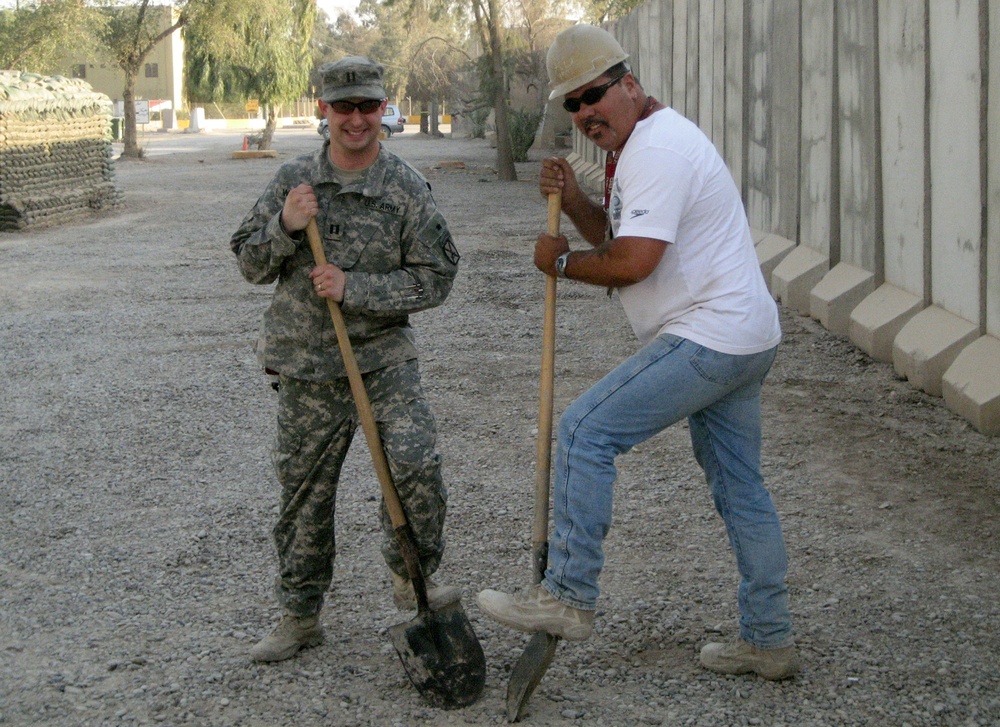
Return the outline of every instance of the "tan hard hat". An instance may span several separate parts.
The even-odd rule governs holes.
[[[551,89],[550,100],[564,95],[596,79],[610,68],[626,60],[628,56],[614,37],[604,29],[584,24],[577,24],[564,30],[557,35],[547,53],[546,64]]]

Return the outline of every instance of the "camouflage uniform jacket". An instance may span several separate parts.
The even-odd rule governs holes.
[[[412,166],[382,147],[377,158],[362,177],[341,187],[323,144],[321,150],[284,163],[230,241],[243,277],[255,284],[277,283],[270,306],[264,315],[256,352],[262,365],[286,375],[310,381],[324,381],[346,375],[326,300],[316,295],[308,274],[315,265],[304,233],[286,234],[279,221],[287,191],[302,183],[312,186],[319,205],[317,220],[328,261],[346,272],[345,294],[341,306],[358,364],[364,373],[418,357],[407,314],[440,305],[450,292],[460,258],[445,222],[434,201],[427,182]]]

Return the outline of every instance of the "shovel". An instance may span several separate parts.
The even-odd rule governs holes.
[[[414,536],[408,523],[386,459],[369,399],[350,342],[340,306],[331,299],[327,299],[337,338],[362,426],[379,480],[382,494],[413,586],[419,612],[413,620],[392,626],[389,631],[395,649],[411,682],[421,695],[435,707],[450,709],[471,705],[480,697],[485,683],[486,669],[484,653],[459,600],[435,611],[430,608]],[[318,228],[314,219],[309,222],[306,231],[316,266],[327,264]]]
[[[536,479],[532,541],[532,586],[541,583],[547,565],[548,549],[548,519],[554,379],[556,277],[547,275],[545,301],[536,466]],[[529,643],[513,667],[508,685],[506,707],[507,717],[510,722],[517,722],[523,717],[528,701],[551,663],[561,637],[540,631],[533,634]],[[548,196],[548,234],[558,237],[561,211],[561,193],[553,193]]]

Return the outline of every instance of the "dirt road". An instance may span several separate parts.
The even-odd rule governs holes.
[[[116,165],[126,204],[117,213],[71,226],[0,236],[0,432],[0,725],[471,725],[503,723],[507,671],[527,640],[484,619],[474,603],[479,588],[514,588],[528,582],[543,279],[531,264],[532,241],[545,224],[545,209],[534,182],[538,160],[517,166],[523,182],[500,183],[493,172],[494,152],[482,141],[423,138],[409,131],[384,142],[422,170],[431,182],[463,255],[459,279],[447,304],[415,318],[427,390],[437,414],[450,494],[449,545],[441,575],[465,589],[464,603],[487,653],[487,692],[476,705],[453,713],[430,709],[409,685],[384,630],[407,617],[392,608],[388,578],[378,553],[377,484],[360,436],[346,466],[337,516],[339,556],[324,622],[328,643],[278,665],[254,665],[246,652],[278,616],[270,590],[275,563],[270,537],[277,495],[267,456],[275,402],[251,352],[270,288],[247,285],[237,273],[227,240],[280,162],[321,142],[312,130],[281,130],[276,137],[277,160],[231,160],[241,134],[150,135],[147,160]],[[702,643],[734,634],[736,570],[682,425],[623,455],[595,637],[579,645],[563,644],[530,706],[529,725],[994,725],[1000,723],[1000,522],[1000,441],[983,437],[958,417],[811,320],[784,312],[785,340],[765,391],[764,472],[783,518],[790,555],[791,603],[806,669],[794,680],[778,684],[706,673],[695,662]],[[636,347],[617,301],[581,284],[559,284],[556,412]]]

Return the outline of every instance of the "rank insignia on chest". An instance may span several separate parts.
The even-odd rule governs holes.
[[[326,236],[325,234],[326,239],[341,240],[343,236],[343,226],[339,223],[330,223],[327,225]]]

